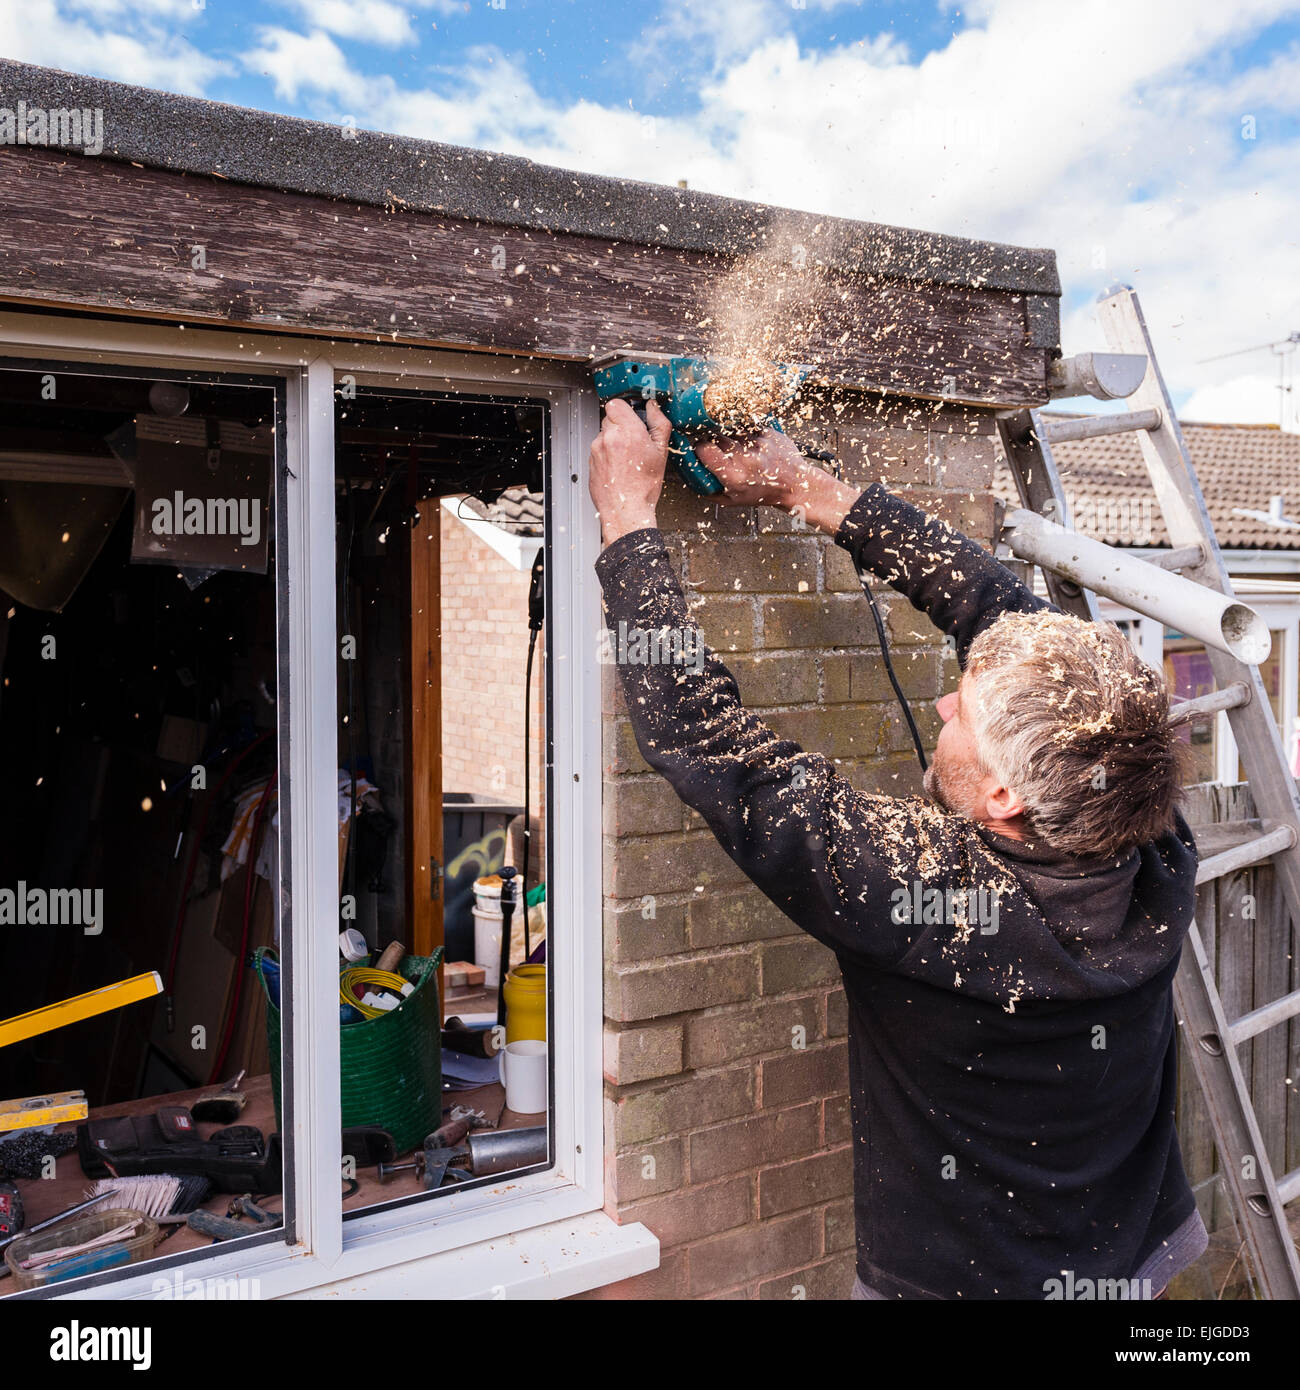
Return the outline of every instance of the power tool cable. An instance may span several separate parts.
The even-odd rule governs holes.
[[[913,715],[899,682],[892,662],[886,630],[873,593],[866,576],[859,571],[859,580],[870,609],[878,637],[885,669],[908,727],[923,775],[927,771],[928,765],[921,738]],[[835,477],[841,477],[841,470],[838,458],[828,450],[816,450],[799,444],[800,451],[805,457],[829,466]]]

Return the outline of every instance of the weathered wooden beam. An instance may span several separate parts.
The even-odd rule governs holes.
[[[611,350],[691,352],[707,346],[694,323],[708,314],[709,294],[735,257],[460,220],[431,213],[395,211],[47,150],[0,148],[0,300],[260,329],[527,354],[582,361]],[[1032,339],[1024,293],[823,269],[818,336],[811,349],[824,378],[859,388],[1003,408],[1047,401],[1047,350]]]

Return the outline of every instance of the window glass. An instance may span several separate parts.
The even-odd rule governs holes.
[[[282,1174],[275,1095],[281,1056],[252,954],[277,949],[281,884],[275,487],[281,405],[276,384],[247,378],[118,374],[53,363],[0,368],[7,431],[0,445],[0,753],[10,790],[0,811],[0,918],[10,950],[5,1017],[47,1009],[40,1026],[9,1023],[0,1051],[0,1210],[27,1228],[76,1206],[95,1182],[116,1183],[113,1194],[82,1215],[10,1245],[5,1292],[212,1246],[213,1235],[187,1223],[191,1208],[223,1218],[233,1194],[252,1193],[269,1224],[243,1213],[229,1231],[255,1236],[280,1221]],[[85,1259],[80,1247],[109,1230],[115,1237]]]
[[[340,636],[338,736],[340,906],[340,1030],[345,1213],[441,1195],[548,1163],[550,1070],[548,977],[546,649],[539,566],[545,539],[544,485],[550,411],[541,402],[476,395],[359,389],[341,380],[336,395],[337,610]],[[430,1138],[458,1121],[467,1130]]]

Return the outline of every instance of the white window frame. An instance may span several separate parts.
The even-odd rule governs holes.
[[[285,1174],[296,1244],[270,1242],[156,1260],[139,1276],[90,1280],[62,1297],[142,1299],[162,1297],[161,1282],[183,1289],[189,1280],[256,1279],[259,1296],[559,1297],[654,1269],[659,1243],[641,1224],[618,1225],[604,1214],[601,856],[586,850],[601,843],[600,684],[593,635],[602,619],[593,565],[600,548],[598,526],[586,493],[586,447],[600,423],[589,375],[580,367],[535,359],[322,340],[15,311],[0,313],[0,357],[67,360],[99,368],[237,371],[282,378],[286,382],[287,514],[281,527],[288,575],[287,625],[292,713],[291,922],[295,986],[286,1075],[292,1058],[292,1171]],[[554,1169],[343,1221],[339,1159],[340,1086],[336,999],[337,844],[334,380],[346,374],[367,386],[439,391],[456,388],[548,400],[552,411],[550,505],[553,564],[548,567],[548,615],[552,644],[554,795],[550,811],[554,904],[563,905],[565,927],[550,961],[554,1079]]]

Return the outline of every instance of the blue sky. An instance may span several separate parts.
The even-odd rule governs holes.
[[[1097,292],[1118,279],[1137,285],[1184,418],[1277,421],[1277,360],[1266,350],[1213,363],[1204,358],[1285,338],[1300,327],[1300,0],[977,0],[963,6],[898,0],[688,0],[598,4],[575,0],[0,0],[0,50],[4,56],[275,111],[520,154],[573,169],[691,186],[760,202],[1054,249],[1061,269],[1066,351],[1103,346],[1090,311]]]

